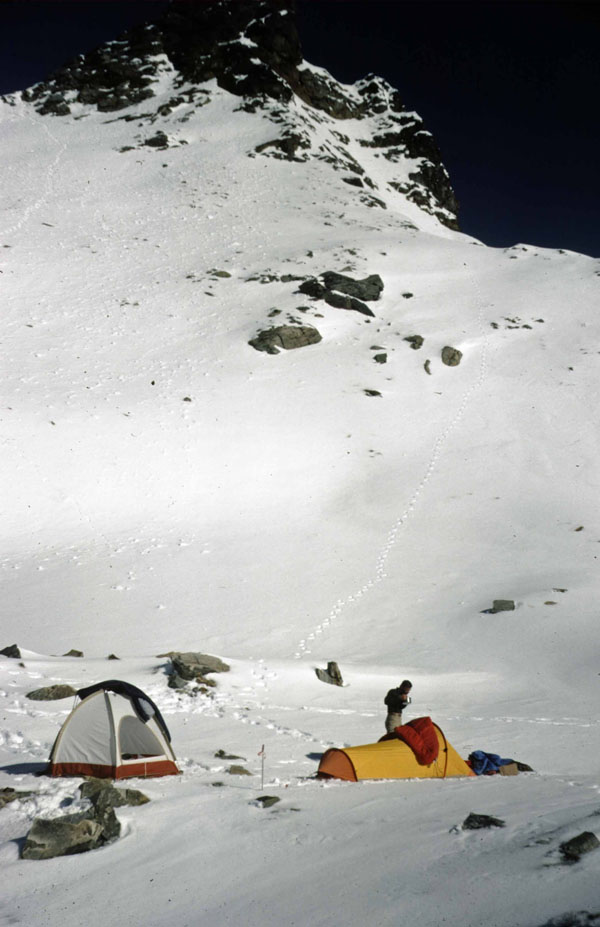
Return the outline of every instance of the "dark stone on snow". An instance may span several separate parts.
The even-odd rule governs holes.
[[[310,278],[302,283],[298,288],[299,292],[314,298],[323,298],[326,293],[326,288],[315,278]]]
[[[339,308],[351,311],[356,311],[362,314],[370,317],[374,317],[372,310],[363,302],[353,297],[340,292],[326,291],[323,298],[327,304],[335,308]]]
[[[381,397],[382,395],[380,391],[372,389],[364,389],[365,396],[366,395],[370,397]]]
[[[168,138],[166,134],[162,131],[158,131],[155,135],[145,140],[144,145],[151,147],[159,148],[163,149],[168,147]]]
[[[337,663],[334,660],[327,663],[327,669],[323,670],[319,668],[315,669],[316,674],[319,679],[320,680],[326,683],[338,686],[343,686],[343,679]]]
[[[342,180],[346,183],[355,187],[363,188],[364,186],[363,182],[361,178],[356,176],[352,176],[348,177],[343,177]]]
[[[559,848],[566,860],[573,861],[578,861],[581,856],[594,850],[600,846],[600,842],[594,833],[590,832],[584,832],[565,842],[561,843]]]
[[[424,338],[419,335],[414,335],[410,336],[406,336],[403,340],[410,343],[412,349],[419,350],[422,346],[424,342]]]
[[[495,614],[499,612],[506,611],[511,611],[515,609],[515,602],[512,600],[493,600],[493,604],[492,608],[483,610],[482,614],[483,613],[488,614]]]
[[[462,824],[462,829],[479,829],[497,827],[504,827],[505,823],[503,820],[495,817],[483,814],[470,813]]]
[[[263,808],[267,808],[271,807],[277,803],[282,799],[276,796],[263,795],[265,796],[259,796],[252,804],[260,804]]]
[[[441,355],[442,361],[445,365],[453,367],[460,364],[462,357],[462,352],[454,347],[447,346],[442,349]]]
[[[102,822],[94,818],[93,813],[82,812],[55,819],[35,819],[25,841],[21,854],[22,859],[38,860],[79,853],[95,849],[119,835],[120,825],[115,827],[113,819]],[[106,823],[108,833],[104,833]],[[111,816],[116,819],[113,811]]]
[[[245,776],[251,776],[254,774],[249,771],[243,767],[238,765],[231,765],[227,770],[228,774],[232,775]]]
[[[214,754],[215,758],[232,760],[235,759],[245,760],[245,758],[241,756],[230,754],[226,752],[222,749],[218,749]]]
[[[255,350],[265,352],[269,354],[278,354],[280,349],[291,350],[318,343],[323,339],[317,329],[311,326],[301,326],[283,325],[259,332],[255,337],[248,342]]]
[[[43,701],[58,700],[75,696],[78,691],[69,685],[58,684],[52,686],[44,687],[27,693],[26,697],[30,699]]]
[[[81,651],[75,649],[71,649],[70,651],[62,655],[67,657],[82,658],[84,657],[84,653]]]
[[[0,650],[0,655],[2,655],[14,659],[21,659],[21,655],[20,650],[17,644],[13,644],[6,647]]]
[[[379,364],[385,364],[387,361],[387,354],[385,353],[381,353],[373,356],[373,360]]]
[[[361,280],[357,280],[339,273],[329,271],[320,275],[327,290],[334,290],[367,301],[378,300],[384,287],[384,284],[380,276],[376,274],[371,275]]]

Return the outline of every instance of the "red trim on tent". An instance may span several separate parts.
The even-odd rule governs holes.
[[[180,774],[178,768],[172,760],[148,761],[142,761],[117,767],[106,765],[79,763],[54,763],[50,765],[49,773],[52,777],[71,776],[90,776],[98,778],[110,778],[115,779],[157,777],[167,775]]]

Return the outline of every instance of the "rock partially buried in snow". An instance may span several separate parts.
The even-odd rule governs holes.
[[[515,604],[514,600],[493,600],[492,608],[482,610],[482,614],[495,614],[504,611],[510,611],[515,610]]]
[[[280,354],[280,349],[291,350],[318,343],[323,339],[317,329],[311,326],[298,326],[284,325],[261,331],[247,343],[256,350],[265,352],[269,354]]]
[[[143,793],[136,789],[118,789],[114,787],[111,780],[90,778],[80,785],[79,790],[82,798],[86,798],[90,800],[97,814],[103,815],[109,810],[117,807],[130,806],[139,806],[147,803],[151,800]]]
[[[9,787],[0,789],[0,810],[6,805],[16,800],[21,800],[27,798],[35,793],[31,791],[18,791]]]
[[[25,841],[21,854],[23,859],[38,860],[85,852],[96,848],[107,842],[104,825],[86,812],[68,815],[57,819],[35,819]]]
[[[566,860],[574,862],[578,861],[581,856],[594,850],[600,846],[600,842],[593,832],[584,832],[560,845],[560,850]]]
[[[253,774],[244,767],[239,765],[231,765],[227,770],[228,774],[232,775],[243,776],[252,776]]]
[[[83,652],[76,649],[71,649],[66,653],[62,655],[66,657],[82,658],[84,657],[84,653]]]
[[[497,827],[504,827],[505,823],[503,820],[489,815],[474,813],[472,811],[462,823],[462,829],[479,829]]]
[[[232,760],[236,759],[241,760],[245,760],[245,757],[233,754],[228,753],[222,749],[218,749],[214,754],[215,758]]]
[[[280,798],[276,796],[263,795],[254,800],[251,804],[258,805],[263,808],[267,808],[271,807],[280,801]]]
[[[76,696],[77,692],[72,686],[64,684],[58,684],[53,686],[43,687],[27,693],[26,697],[32,700],[46,701],[63,699]]]
[[[198,652],[173,652],[168,655],[171,659],[175,672],[182,678],[188,680],[193,680],[200,676],[204,676],[208,673],[217,673],[228,672],[231,667],[218,657]]]
[[[446,346],[442,349],[441,356],[442,362],[447,366],[457,366],[460,364],[462,357],[462,352],[454,347]]]

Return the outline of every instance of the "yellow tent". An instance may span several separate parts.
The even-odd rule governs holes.
[[[412,749],[402,740],[394,738],[376,743],[341,749],[331,748],[322,757],[317,774],[322,777],[330,777],[353,781],[367,779],[442,778],[474,775],[473,771],[448,742],[440,728],[434,724],[435,731],[439,742],[439,753],[437,759],[428,766],[419,764]]]

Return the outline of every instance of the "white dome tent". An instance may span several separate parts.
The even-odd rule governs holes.
[[[179,773],[170,741],[170,734],[158,709],[143,691],[132,685],[118,680],[109,680],[78,690],[77,695],[81,700],[68,717],[59,731],[51,752],[48,771],[51,776],[90,776],[116,779],[170,775]]]

